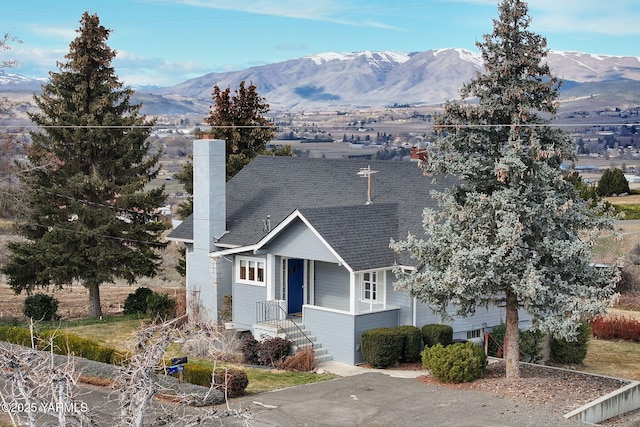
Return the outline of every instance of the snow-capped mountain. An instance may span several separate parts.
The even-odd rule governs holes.
[[[243,81],[255,83],[260,95],[265,97],[272,107],[299,108],[365,106],[377,106],[398,103],[436,103],[456,95],[460,79],[467,80],[475,75],[481,65],[475,54],[459,49],[407,53],[403,52],[385,52],[325,53],[229,73],[212,73],[154,93],[163,94],[178,94],[191,97],[211,97],[213,85],[235,88]]]
[[[161,95],[176,94],[181,96],[210,99],[213,86],[237,88],[241,81],[252,82],[257,86],[259,94],[267,99],[272,108],[317,108],[376,107],[397,104],[437,104],[449,99],[458,99],[461,85],[475,77],[483,68],[481,55],[467,50],[453,48],[415,52],[365,52],[343,53],[330,52],[228,73],[211,73],[175,86],[154,91]],[[610,82],[620,82],[635,83],[633,92],[640,88],[640,58],[598,55],[575,52],[557,52],[551,51],[546,59],[553,72],[565,81],[565,88],[572,91],[571,96],[578,96],[602,89],[602,85],[595,88],[593,83]],[[620,84],[614,85],[619,91]]]
[[[27,90],[27,89],[34,90],[39,90],[40,85],[48,80],[44,78],[33,78],[25,76],[20,74],[14,73],[6,73],[0,69],[0,85],[3,90],[10,90],[11,87]]]
[[[208,113],[214,83],[223,88],[237,88],[242,81],[255,83],[260,95],[266,98],[272,109],[315,109],[389,106],[395,104],[429,105],[459,98],[459,88],[483,70],[482,58],[479,54],[463,49],[452,48],[414,52],[372,51],[345,53],[329,52],[227,73],[211,73],[167,88],[139,89],[136,95],[143,104],[145,114],[192,112]],[[546,58],[554,74],[564,80],[562,96],[569,98],[598,95],[604,92],[609,100],[618,96],[626,102],[640,104],[640,58],[599,55],[576,52],[561,52],[551,51]],[[0,74],[0,89],[7,90],[3,78],[13,81],[13,87],[22,87],[29,82],[18,82],[20,76]]]

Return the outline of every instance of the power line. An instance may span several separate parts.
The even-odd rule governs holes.
[[[100,234],[95,234],[91,233],[91,235],[95,237],[103,238],[128,243],[133,243],[144,244],[149,246],[158,247],[163,247],[167,244],[160,242],[146,241],[128,238],[125,238]],[[90,233],[79,230],[74,230],[61,227],[57,225],[48,226],[41,224],[31,224],[37,227],[47,229],[48,231],[52,231],[52,229],[69,233],[84,235],[89,235]]]
[[[117,212],[128,213],[134,215],[139,215],[146,213],[129,209],[120,208],[116,206],[104,203],[96,202],[89,201],[85,199],[79,199],[75,197],[70,196],[59,193],[46,190],[42,188],[39,188],[34,190],[36,191],[54,196],[87,205],[95,206],[104,208],[108,208]]]
[[[441,128],[485,128],[508,127],[536,128],[551,127],[563,128],[578,127],[623,127],[640,126],[640,122],[624,123],[616,123],[597,122],[593,123],[555,123],[533,124],[444,124],[414,125],[416,126],[407,125],[397,126],[392,124],[386,125],[369,126],[374,131],[376,129],[392,127],[400,130],[407,129],[413,130],[418,129],[424,129],[436,127]],[[0,125],[0,128],[9,129],[116,129],[143,129],[164,128],[168,126],[154,125],[143,125],[115,126],[107,125],[103,126],[99,125],[47,125],[43,126],[35,125]],[[308,127],[320,130],[329,129],[333,129],[350,130],[349,126],[336,124],[334,125],[306,125],[301,123],[284,126],[272,125],[247,125],[237,126],[233,125],[215,126],[204,126],[204,129],[277,129],[303,127]]]

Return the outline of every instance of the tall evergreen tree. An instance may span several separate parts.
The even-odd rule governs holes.
[[[269,105],[264,98],[259,96],[256,86],[251,84],[246,88],[243,80],[232,96],[230,87],[222,91],[216,84],[212,95],[215,105],[210,108],[210,115],[204,120],[212,127],[211,134],[216,138],[226,140],[226,154],[227,180],[229,180],[256,156],[265,150],[268,142],[273,139],[275,132],[270,121],[264,116],[269,110]]]
[[[142,105],[129,103],[133,91],[118,80],[111,63],[116,53],[106,44],[110,31],[101,25],[98,16],[84,12],[77,38],[71,42],[65,63],[58,63],[59,72],[51,72],[49,82],[43,86],[41,95],[34,98],[40,111],[29,116],[43,130],[32,133],[32,145],[28,153],[28,159],[33,167],[25,173],[25,183],[29,189],[28,202],[30,210],[28,221],[19,225],[19,230],[27,240],[10,244],[10,259],[3,269],[14,291],[30,293],[35,287],[62,286],[78,282],[89,290],[89,310],[92,317],[101,316],[100,285],[121,278],[132,284],[138,277],[156,275],[160,257],[157,249],[164,246],[158,240],[165,227],[158,219],[155,210],[165,200],[164,187],[146,192],[143,187],[156,176],[159,154],[149,155],[148,137],[152,123],[138,113]]]
[[[629,193],[629,183],[625,177],[623,171],[619,168],[615,168],[613,169],[606,169],[600,178],[596,187],[597,196],[606,197],[619,194]]]
[[[486,70],[461,88],[462,101],[447,103],[443,113],[434,118],[438,139],[428,150],[423,166],[427,175],[459,175],[461,183],[448,191],[436,194],[441,210],[424,209],[425,240],[411,235],[406,240],[391,243],[395,250],[409,252],[423,266],[415,271],[399,272],[398,288],[407,290],[446,317],[446,306],[456,305],[458,315],[474,314],[478,307],[501,306],[506,308],[506,348],[507,378],[519,377],[519,309],[524,309],[530,315],[533,328],[569,339],[575,338],[581,321],[602,312],[612,294],[616,278],[613,269],[597,269],[590,264],[590,246],[582,231],[611,227],[613,218],[604,212],[602,205],[592,205],[579,197],[573,185],[562,177],[561,162],[575,158],[575,147],[570,137],[549,125],[548,118],[556,112],[559,84],[544,60],[547,54],[546,39],[528,30],[530,22],[527,4],[519,0],[502,0],[492,34],[484,35],[484,41],[478,43]],[[473,98],[478,102],[463,101]]]

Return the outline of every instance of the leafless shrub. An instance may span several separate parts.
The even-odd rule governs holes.
[[[312,372],[315,368],[315,359],[313,349],[309,348],[299,351],[295,354],[286,358],[279,367],[282,369],[289,371],[304,372]]]
[[[621,276],[620,280],[617,285],[617,292],[622,293],[636,292],[640,291],[640,265],[635,264],[626,265],[621,271]]]
[[[196,357],[212,359],[218,361],[237,363],[241,363],[243,359],[242,354],[240,350],[242,342],[238,335],[235,331],[226,330],[222,327],[213,323],[207,322],[196,325],[193,325],[193,331],[182,345],[182,350],[187,354]]]
[[[114,415],[113,426],[167,425],[176,426],[195,426],[212,421],[231,417],[241,419],[245,426],[249,426],[252,419],[251,413],[245,409],[232,410],[227,402],[226,409],[196,410],[190,406],[199,406],[204,402],[221,402],[220,387],[212,377],[212,385],[206,394],[181,392],[172,398],[175,404],[168,407],[154,405],[154,410],[150,410],[151,399],[159,392],[163,392],[159,378],[167,347],[177,339],[200,334],[201,328],[192,330],[190,325],[178,327],[182,319],[176,319],[160,325],[155,324],[139,331],[136,337],[135,348],[131,356],[121,367],[112,385],[120,392],[118,399],[120,412]],[[0,374],[3,386],[0,390],[0,403],[4,405],[16,405],[17,411],[7,411],[13,425],[40,426],[94,426],[90,409],[86,403],[79,399],[78,377],[73,356],[62,358],[53,356],[55,333],[48,337],[50,352],[37,351],[36,340],[32,339],[31,348],[9,344],[0,345]]]
[[[623,310],[640,311],[640,292],[636,291],[631,292],[626,292],[622,294],[617,295],[612,306]]]

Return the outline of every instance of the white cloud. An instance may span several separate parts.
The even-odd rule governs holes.
[[[637,23],[640,19],[640,5],[637,0],[617,0],[610,2],[599,0],[529,0],[529,13],[533,20],[533,24],[537,29],[559,33],[586,33],[628,36],[640,34],[640,27]]]
[[[211,68],[201,63],[193,62],[173,62],[158,58],[154,58],[142,57],[126,51],[118,51],[117,55],[113,62],[113,65],[120,80],[127,85],[135,86],[146,85],[169,86],[176,84],[185,80],[190,76],[195,77],[211,72]]]
[[[325,19],[329,17],[332,11],[337,11],[345,8],[344,3],[330,0],[319,0],[308,6],[298,0],[280,0],[276,2],[269,0],[244,0],[240,1],[234,0],[176,0],[176,2],[197,7],[235,11],[254,14],[262,14],[275,16],[292,17],[311,19]]]
[[[48,39],[55,38],[63,41],[70,42],[78,36],[76,31],[77,27],[72,29],[61,27],[37,25],[31,25],[24,28],[29,32],[39,37],[44,37]]]
[[[27,75],[33,77],[46,77],[49,71],[58,71],[57,62],[63,60],[68,51],[60,49],[29,48],[22,45],[11,50],[10,55],[11,59],[17,60],[19,64],[14,71],[18,73]]]
[[[198,7],[242,12],[248,14],[256,14],[321,21],[330,22],[353,26],[371,27],[397,30],[399,29],[383,23],[367,20],[360,21],[346,20],[341,16],[347,12],[365,11],[371,9],[380,9],[375,6],[364,6],[355,3],[351,4],[346,1],[326,0],[318,0],[311,2],[302,2],[298,0],[280,0],[276,2],[269,0],[173,0],[177,3]]]

